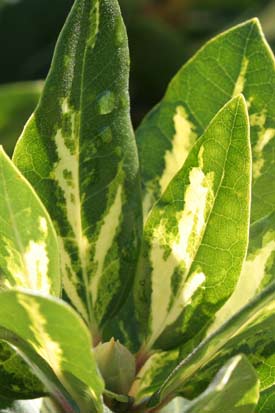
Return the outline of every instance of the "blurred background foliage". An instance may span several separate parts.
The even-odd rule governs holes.
[[[208,39],[219,32],[235,24],[254,16],[259,17],[271,46],[275,49],[275,0],[120,0],[122,10],[128,30],[132,65],[130,87],[131,93],[133,122],[136,127],[147,111],[160,100],[170,79],[192,54]],[[26,120],[36,104],[43,84],[37,80],[44,79],[48,71],[55,42],[74,0],[0,0],[0,29],[1,53],[0,76],[0,141],[11,154],[14,143],[18,137]]]

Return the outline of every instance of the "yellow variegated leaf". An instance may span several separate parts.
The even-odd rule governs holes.
[[[209,330],[209,334],[216,329],[237,310],[247,303],[258,292],[274,278],[275,270],[275,197],[274,184],[275,174],[274,161],[275,139],[275,101],[273,92],[275,85],[275,63],[273,54],[265,39],[258,20],[252,19],[221,34],[208,42],[177,74],[171,82],[162,101],[145,119],[137,131],[137,140],[140,156],[143,184],[144,210],[147,215],[153,203],[166,188],[171,178],[178,172],[187,156],[190,149],[195,141],[203,132],[216,112],[233,96],[243,93],[248,104],[250,122],[253,163],[253,181],[251,223],[249,248],[246,262],[232,298],[218,311],[216,320]]]
[[[250,212],[251,170],[251,159],[247,110],[243,97],[238,97],[233,99],[217,114],[204,134],[194,146],[181,170],[171,182],[159,202],[155,204],[145,226],[145,236],[135,288],[136,307],[145,342],[143,351],[147,351],[153,346],[164,349],[174,347],[179,343],[187,341],[197,334],[211,322],[216,312],[228,298],[234,289],[240,273],[247,249]]]
[[[39,105],[29,121],[15,150],[14,161],[34,187],[47,207],[57,229],[61,254],[61,268],[65,295],[91,327],[96,337],[107,318],[115,313],[125,298],[131,285],[135,268],[142,224],[139,184],[139,169],[136,147],[129,114],[128,78],[129,68],[129,57],[126,32],[116,0],[76,0],[58,41],[52,65]]]
[[[0,293],[0,338],[6,341],[16,349],[29,364],[35,373],[43,383],[47,391],[60,406],[64,413],[88,413],[101,412],[102,408],[101,395],[105,386],[97,368],[92,348],[92,338],[89,330],[77,313],[67,304],[57,298],[21,290],[11,290]]]
[[[48,214],[42,203],[31,186],[14,165],[1,148],[0,151],[0,219],[1,223],[0,238],[0,247],[1,251],[0,260],[0,285],[1,289],[14,287],[23,287],[48,293],[55,295],[59,295],[60,291],[60,275],[58,245],[55,230]]]

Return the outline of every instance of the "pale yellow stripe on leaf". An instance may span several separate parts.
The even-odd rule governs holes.
[[[176,301],[166,320],[166,324],[169,325],[173,324],[177,319],[185,307],[192,302],[192,299],[196,292],[202,287],[206,280],[205,274],[201,272],[193,273],[186,282],[181,293],[179,297]]]
[[[81,221],[80,206],[79,172],[79,155],[76,149],[72,154],[72,150],[66,146],[65,138],[59,129],[55,137],[57,153],[59,159],[55,166],[54,177],[64,194],[68,222],[69,222],[76,237],[79,238],[79,233],[82,233]],[[62,106],[64,115],[68,110],[66,99]],[[72,130],[74,130],[74,123],[75,125],[74,115],[72,118]]]
[[[171,291],[171,277],[178,265],[178,263],[172,253],[167,260],[164,257],[164,250],[157,241],[152,244],[150,259],[152,264],[152,284],[151,307],[151,335],[148,345],[149,348],[155,341],[161,332],[163,324],[168,316],[168,308],[172,292]]]
[[[58,342],[53,341],[49,335],[46,329],[47,327],[47,323],[44,317],[41,313],[39,304],[34,302],[29,302],[28,297],[24,297],[23,295],[18,296],[18,301],[26,311],[30,320],[30,329],[34,335],[34,339],[31,343],[34,348],[40,356],[44,358],[54,371],[58,377],[61,377],[63,352]]]
[[[271,128],[265,128],[267,114],[267,110],[264,108],[262,112],[252,114],[250,117],[250,122],[252,127],[258,127],[258,140],[256,144],[253,149],[253,178],[255,179],[260,176],[265,163],[263,152],[264,149],[275,136],[275,129]]]
[[[163,324],[172,324],[180,314],[183,308],[190,300],[192,296],[204,281],[201,273],[195,275],[199,278],[190,279],[190,285],[187,284],[186,289],[183,296],[178,296],[170,313],[168,311],[171,295],[171,279],[174,272],[180,265],[184,270],[182,285],[184,284],[203,234],[206,223],[205,218],[214,200],[213,189],[214,173],[210,172],[205,176],[201,168],[195,167],[190,172],[189,176],[190,184],[186,189],[184,196],[185,203],[184,208],[178,215],[178,233],[176,237],[171,239],[171,234],[167,233],[167,228],[160,222],[159,226],[154,230],[153,238],[154,242],[151,249],[150,259],[152,267],[152,285],[151,308],[151,336],[149,344],[154,342],[161,332]],[[168,240],[171,253],[167,259],[164,258],[165,250],[161,247]],[[203,166],[202,154],[204,150],[202,146],[199,156],[200,166]],[[186,298],[193,291],[189,299]],[[194,291],[193,286],[197,286]]]
[[[232,97],[234,97],[238,96],[243,93],[246,80],[246,76],[248,67],[249,61],[246,57],[244,57],[242,63],[240,73],[238,78],[235,84],[235,86]]]
[[[48,251],[46,243],[43,239],[39,241],[30,240],[27,246],[23,251],[19,252],[15,250],[13,245],[7,238],[5,242],[8,248],[9,255],[4,257],[6,263],[6,267],[14,280],[15,280],[16,286],[35,290],[39,290],[47,294],[51,292],[52,283],[48,273],[49,267]],[[15,285],[7,279],[5,279],[4,284],[7,288],[11,288]],[[46,225],[46,220],[42,222]]]
[[[66,145],[65,137],[62,135],[62,131],[58,130],[55,139],[58,157],[59,159],[55,166],[54,177],[63,192],[65,199],[65,204],[68,222],[71,226],[79,253],[79,262],[82,271],[84,283],[88,283],[87,269],[89,252],[89,244],[87,239],[83,233],[81,211],[81,201],[79,175],[79,152],[78,141],[75,137],[76,146],[74,151]],[[72,268],[71,260],[67,253],[61,238],[59,237],[61,255],[60,257],[63,276],[63,282],[65,290],[74,305],[80,312],[85,319],[88,320],[87,313],[77,293],[77,288],[78,282],[76,277]],[[79,133],[76,120],[78,115],[77,112],[73,113],[69,107],[68,100],[64,99],[62,106],[62,111],[64,115],[71,114],[72,132],[75,136]],[[72,275],[74,279],[72,282]]]
[[[144,225],[146,224],[146,220],[154,203],[154,191],[150,188],[149,187],[147,184],[146,191],[143,201],[143,209]]]
[[[92,294],[93,305],[96,301],[98,296],[98,288],[100,283],[100,279],[104,271],[104,263],[107,255],[113,243],[118,229],[120,224],[120,220],[122,213],[122,208],[123,204],[122,195],[123,195],[122,186],[120,185],[117,190],[117,192],[114,201],[109,210],[106,216],[104,217],[96,243],[96,248],[94,258],[94,262],[97,264],[96,271],[92,278],[90,286],[91,296]]]
[[[224,322],[249,302],[257,293],[266,274],[266,267],[269,259],[275,251],[275,246],[274,233],[271,240],[270,233],[264,238],[269,241],[264,242],[264,246],[252,254],[249,255],[243,267],[242,272],[234,292],[226,303],[216,314],[216,318],[214,322],[210,327],[207,333],[209,335],[222,325]]]
[[[213,186],[214,174],[212,173],[204,174],[201,168],[193,168],[191,171],[189,176],[190,182],[185,194],[185,203],[184,210],[179,213],[178,219],[179,225],[178,229],[179,235],[179,240],[173,243],[172,248],[174,256],[176,257],[178,261],[184,262],[186,267],[190,266],[196,244],[200,238],[205,226],[205,214],[207,209],[207,205],[209,201],[209,196],[210,194],[213,200]],[[190,248],[190,237],[194,234],[193,249]]]
[[[185,108],[182,106],[178,106],[173,121],[174,119],[175,134],[172,143],[172,150],[166,151],[165,158],[165,168],[162,176],[160,179],[161,194],[162,194],[171,180],[181,168],[189,152],[197,137],[197,134],[194,132],[195,128],[192,122],[188,118]]]
[[[80,297],[77,292],[78,283],[79,283],[77,275],[74,270],[72,266],[71,259],[69,255],[64,246],[64,242],[62,238],[58,237],[60,253],[61,257],[62,257],[61,262],[61,270],[63,285],[65,291],[70,300],[73,304],[77,310],[86,321],[88,321],[88,314],[84,303]]]
[[[46,293],[50,293],[50,279],[48,279],[48,267],[49,261],[47,252],[47,248],[45,242],[35,242],[31,240],[28,246],[24,255],[24,259],[26,268],[26,280],[29,284],[29,288],[34,289],[38,289]]]

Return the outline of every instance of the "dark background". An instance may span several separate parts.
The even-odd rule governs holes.
[[[208,39],[226,28],[254,16],[259,17],[271,46],[275,48],[275,0],[120,0],[122,11],[128,31],[132,66],[130,86],[133,122],[136,127],[144,115],[161,98],[170,79],[187,59]],[[1,48],[0,71],[0,84],[33,80],[44,79],[48,71],[55,42],[74,0],[0,0],[0,40]],[[36,87],[25,84],[11,88],[0,86],[0,142],[12,142],[18,134],[29,113],[36,104],[38,93],[41,85]]]

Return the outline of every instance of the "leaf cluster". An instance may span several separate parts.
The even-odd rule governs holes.
[[[275,332],[274,328],[275,212],[274,170],[275,130],[274,99],[275,75],[274,58],[256,18],[224,32],[206,44],[173,78],[162,101],[147,115],[134,135],[131,122],[128,87],[129,57],[127,37],[117,0],[76,0],[58,40],[51,68],[39,103],[18,141],[12,160],[0,149],[0,380],[1,412],[37,412],[83,413],[109,411],[117,412],[246,413],[271,413],[274,408],[274,388]]]

